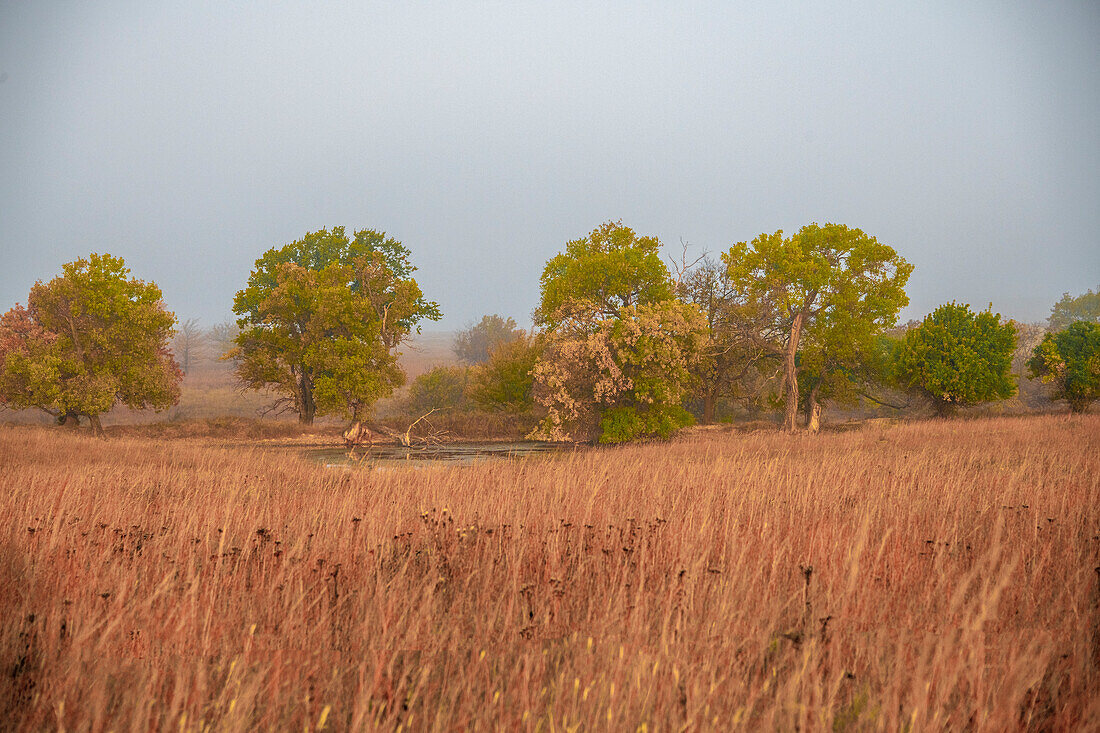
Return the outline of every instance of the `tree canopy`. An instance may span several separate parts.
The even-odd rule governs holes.
[[[164,307],[159,287],[130,277],[123,259],[107,254],[93,254],[63,266],[63,274],[44,284],[39,281],[31,288],[26,309],[18,305],[0,317],[0,402],[15,408],[38,407],[68,423],[87,416],[97,434],[103,434],[100,416],[118,402],[134,409],[166,409],[178,401],[181,372],[168,347],[176,317]]]
[[[893,325],[901,308],[909,303],[904,289],[913,268],[890,247],[859,230],[836,224],[814,224],[806,225],[795,235],[785,238],[782,231],[760,235],[750,243],[740,242],[721,255],[733,287],[746,295],[746,308],[752,315],[752,321],[761,325],[752,338],[783,360],[786,407],[785,428],[794,431],[799,403],[798,355],[804,335],[822,347],[847,349],[870,334]]]
[[[568,242],[564,253],[560,253],[548,261],[540,278],[541,298],[535,314],[535,322],[551,331],[565,324],[572,324],[584,329],[594,327],[601,319],[617,317],[622,307],[655,303],[672,298],[672,285],[668,270],[659,255],[660,241],[654,237],[641,237],[620,222],[609,222],[599,226],[586,237]]]
[[[1013,322],[1002,322],[999,314],[993,314],[990,310],[974,313],[968,305],[950,303],[941,306],[923,320],[920,326],[907,332],[897,366],[898,379],[903,388],[914,390],[928,398],[939,415],[946,415],[956,408],[1011,397],[1016,393],[1016,384],[1010,372],[1016,341],[1016,330]]]
[[[281,395],[280,404],[292,407],[303,424],[310,424],[317,414],[334,414],[361,421],[376,401],[404,383],[404,374],[397,365],[395,349],[423,319],[438,320],[441,316],[437,303],[426,300],[411,273],[410,251],[398,241],[374,230],[357,231],[350,239],[342,227],[308,233],[303,239],[268,251],[258,260],[246,288],[238,293],[233,304],[241,331],[236,340],[237,373],[245,384],[255,389],[272,388]]]
[[[1100,288],[1095,292],[1090,289],[1080,296],[1073,296],[1068,292],[1052,307],[1052,311],[1048,321],[1049,328],[1053,331],[1059,331],[1078,321],[1084,321],[1092,323],[1100,323]]]
[[[1036,346],[1028,365],[1030,376],[1054,387],[1052,398],[1058,400],[1066,400],[1073,412],[1084,413],[1093,401],[1100,399],[1100,323],[1079,321],[1056,333],[1048,333],[1040,344]]]

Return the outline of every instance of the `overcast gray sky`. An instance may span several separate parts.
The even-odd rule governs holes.
[[[122,255],[137,277],[158,282],[176,315],[212,324],[230,318],[232,298],[263,251],[323,227],[381,228],[410,246],[422,288],[446,313],[438,328],[456,329],[492,311],[528,322],[545,260],[607,219],[618,219],[678,251],[680,239],[715,253],[761,232],[829,221],[863,228],[916,265],[903,318],[922,316],[943,302],[957,300],[1026,320],[1042,320],[1063,291],[1080,293],[1100,282],[1100,2],[809,3],[641,2],[162,3],[29,1],[0,3],[0,310],[24,301],[33,281],[57,275],[62,264],[93,251]]]

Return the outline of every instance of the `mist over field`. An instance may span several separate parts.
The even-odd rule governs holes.
[[[916,264],[904,319],[921,317],[952,298],[1026,322],[1041,321],[1060,294],[1094,288],[1100,278],[1100,142],[1094,121],[1100,117],[1100,9],[1093,3],[923,3],[916,6],[692,3],[410,4],[274,3],[260,9],[226,4],[105,2],[85,4],[49,0],[0,6],[0,307],[23,301],[34,280],[51,278],[61,263],[104,250],[124,257],[138,276],[161,284],[170,310],[210,327],[229,318],[233,298],[261,253],[324,227],[378,228],[409,246],[424,290],[442,305],[444,330],[457,330],[491,312],[528,324],[543,263],[569,241],[611,218],[660,238],[668,254],[678,254],[681,240],[713,254],[762,232],[830,221],[863,228]]]

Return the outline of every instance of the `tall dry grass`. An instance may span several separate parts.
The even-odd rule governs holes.
[[[1100,418],[1039,417],[898,425],[815,437],[707,432],[667,444],[594,451],[543,459],[421,470],[332,470],[283,454],[121,438],[105,443],[30,428],[0,431],[0,588],[0,721],[16,730],[273,729],[536,730],[831,729],[986,730],[1100,727],[1100,555]]]

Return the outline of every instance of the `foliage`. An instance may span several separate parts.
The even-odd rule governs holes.
[[[833,360],[840,361],[870,335],[894,325],[899,310],[909,302],[904,289],[913,268],[890,247],[859,230],[836,224],[809,224],[787,239],[781,231],[760,235],[750,243],[740,242],[722,255],[732,286],[746,296],[745,308],[760,327],[753,337],[776,357],[784,359],[786,392],[786,428],[793,431],[799,399],[798,356],[802,336],[837,355]]]
[[[668,271],[659,254],[660,242],[654,237],[640,237],[620,222],[605,222],[584,238],[567,242],[565,253],[560,253],[548,261],[541,277],[541,301],[535,313],[535,322],[552,331],[563,325],[588,329],[604,319],[617,317],[622,307],[655,303],[672,298],[672,286]]]
[[[1048,334],[1034,350],[1033,355],[1028,364],[1030,376],[1048,384],[1054,384],[1053,399],[1066,400],[1073,412],[1084,413],[1093,401],[1100,399],[1100,323],[1079,321],[1056,333]]]
[[[596,439],[604,443],[622,442],[648,436],[667,437],[692,420],[681,404],[690,385],[693,371],[705,341],[705,321],[696,307],[673,299],[650,305],[623,306],[614,318],[605,318],[590,332],[563,330],[548,335],[544,354],[533,369],[536,401],[547,409],[547,417],[532,436],[553,440]]]
[[[534,405],[532,391],[534,380],[532,373],[543,349],[538,339],[526,337],[502,343],[493,349],[487,362],[470,368],[467,396],[482,409],[521,412],[531,409]]]
[[[1001,322],[1001,316],[988,310],[974,314],[969,306],[952,303],[941,306],[923,320],[922,325],[907,332],[897,368],[899,381],[904,388],[916,391],[930,399],[939,415],[949,414],[955,407],[972,405],[1013,396],[1016,392],[1015,382],[1010,372],[1016,341],[1016,329],[1012,322]]]
[[[281,402],[297,412],[302,423],[311,424],[316,414],[336,414],[354,420],[363,419],[378,399],[388,395],[405,381],[393,351],[423,319],[439,320],[438,304],[426,300],[411,274],[415,269],[409,261],[409,250],[396,240],[373,230],[358,231],[349,240],[342,227],[309,233],[303,239],[265,253],[257,262],[246,289],[238,292],[233,305],[241,331],[236,340],[238,348],[231,354],[237,361],[237,375],[251,389],[273,388],[282,394]]]
[[[433,409],[452,409],[462,407],[465,401],[465,394],[468,372],[468,368],[459,366],[437,366],[416,377],[410,385],[409,396],[409,404],[412,410],[418,413],[423,413]]]
[[[1089,290],[1085,293],[1075,297],[1067,293],[1052,307],[1052,311],[1048,321],[1049,328],[1053,331],[1059,331],[1078,321],[1084,321],[1094,323],[1100,323],[1100,287],[1096,292]]]
[[[471,326],[458,334],[454,342],[453,351],[459,359],[469,364],[481,364],[489,360],[491,352],[500,345],[521,339],[525,336],[525,332],[517,327],[516,322],[510,317],[506,319],[496,314],[483,316],[479,323]]]
[[[122,258],[94,254],[63,266],[63,274],[47,283],[36,282],[29,295],[26,309],[18,305],[0,317],[0,403],[19,408],[38,407],[65,421],[87,416],[98,434],[103,432],[98,418],[118,401],[134,409],[166,409],[178,401],[181,372],[167,346],[176,317],[165,309],[157,285],[131,278]]]

